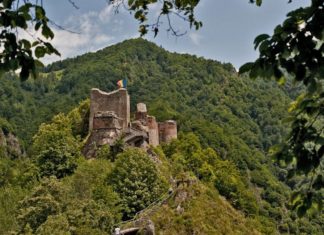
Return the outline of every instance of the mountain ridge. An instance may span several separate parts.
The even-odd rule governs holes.
[[[288,93],[274,82],[259,79],[252,80],[245,76],[238,76],[233,66],[195,56],[168,52],[152,43],[142,39],[132,39],[95,52],[51,64],[44,68],[38,79],[21,82],[11,73],[0,79],[0,116],[8,120],[14,127],[18,136],[25,141],[25,146],[31,145],[40,123],[49,122],[53,116],[61,112],[67,113],[89,96],[91,88],[96,87],[106,92],[116,89],[116,81],[127,77],[129,81],[128,91],[132,97],[131,107],[133,111],[136,103],[143,102],[147,104],[151,114],[162,120],[167,118],[177,120],[180,133],[195,133],[190,138],[182,137],[188,142],[194,139],[193,145],[198,142],[206,149],[211,148],[232,170],[239,180],[239,186],[230,177],[218,182],[216,187],[236,209],[241,210],[249,216],[257,213],[260,218],[277,225],[283,233],[295,229],[294,212],[286,213],[290,188],[277,178],[284,178],[286,172],[274,166],[270,158],[266,156],[269,147],[280,142],[287,132],[287,127],[282,124],[282,120],[287,116],[286,110],[291,100]],[[170,159],[180,154],[184,155],[183,150],[171,145],[163,150]],[[222,180],[224,170],[220,167],[216,172]],[[230,188],[222,188],[227,181],[233,183]],[[258,203],[256,213],[253,202],[257,199]],[[311,221],[304,222],[312,229]],[[203,150],[196,150],[198,155]],[[199,170],[196,175],[202,174]],[[175,144],[181,146],[182,142]],[[248,198],[253,198],[250,203]]]

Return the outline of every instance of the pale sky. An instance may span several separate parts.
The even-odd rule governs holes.
[[[213,59],[223,62],[230,62],[237,68],[244,63],[255,59],[257,55],[253,48],[253,43],[254,39],[258,34],[265,33],[272,33],[275,26],[282,22],[288,12],[301,6],[309,4],[310,0],[295,0],[288,5],[288,0],[264,0],[264,4],[260,7],[250,4],[248,0],[201,0],[197,8],[196,17],[203,22],[203,27],[198,31],[189,28],[187,24],[181,20],[173,18],[174,26],[183,32],[187,32],[184,36],[178,37],[173,36],[165,30],[165,26],[162,25],[159,35],[155,39],[152,34],[143,37],[170,51],[193,54],[207,58]],[[121,9],[119,13],[115,14],[114,9],[108,4],[109,0],[72,0],[80,8],[76,10],[68,0],[56,0],[54,1],[44,1],[44,6],[50,19],[59,25],[69,30],[77,32],[80,34],[75,34],[59,29],[54,29],[55,37],[53,43],[62,54],[61,58],[57,57],[47,58],[45,62],[48,62],[76,56],[88,52],[97,50],[117,43],[127,39],[138,37],[138,22],[125,10]],[[158,7],[151,8],[151,18],[154,19],[159,9]]]

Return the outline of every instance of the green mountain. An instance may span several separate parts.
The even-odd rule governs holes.
[[[190,115],[190,121],[197,120],[205,120],[212,123],[241,138],[250,146],[263,150],[280,140],[284,130],[280,122],[285,113],[289,98],[276,84],[259,80],[254,82],[246,78],[239,78],[231,64],[222,64],[216,61],[208,60],[194,56],[170,53],[152,43],[139,39],[127,41],[94,53],[89,53],[75,58],[57,62],[48,66],[38,79],[22,83],[17,79],[13,79],[10,74],[0,81],[0,93],[1,99],[0,116],[10,121],[14,126],[19,137],[28,142],[35,133],[41,122],[50,120],[52,116],[60,112],[68,112],[81,101],[89,97],[89,91],[93,86],[108,91],[116,89],[116,81],[129,76],[129,92],[132,97],[133,104],[139,101],[147,102],[151,110],[164,106],[180,118]],[[184,130],[189,125],[183,125]],[[186,117],[182,120],[186,123]]]
[[[159,229],[167,234],[185,234],[196,233],[198,227],[204,234],[241,233],[248,234],[250,230],[256,233],[296,233],[319,234],[323,227],[323,219],[314,213],[299,220],[293,211],[289,210],[288,201],[291,190],[300,180],[289,182],[289,187],[282,181],[287,173],[275,166],[267,154],[269,147],[280,142],[287,132],[287,126],[282,122],[287,115],[287,111],[294,89],[290,87],[279,87],[276,83],[260,79],[252,80],[244,76],[238,76],[232,65],[184,54],[171,53],[143,39],[132,39],[96,52],[53,63],[45,68],[37,79],[30,79],[26,82],[22,82],[13,74],[6,74],[0,81],[0,117],[8,121],[13,127],[13,131],[22,141],[29,153],[32,166],[41,157],[45,162],[47,156],[61,155],[62,147],[50,153],[43,146],[57,141],[46,137],[58,130],[64,130],[64,140],[70,146],[77,146],[84,136],[76,127],[78,123],[70,111],[90,96],[90,89],[94,87],[107,91],[116,89],[116,81],[128,77],[128,90],[131,97],[131,108],[134,109],[136,103],[143,102],[147,104],[149,112],[160,120],[171,119],[177,120],[180,136],[179,140],[156,150],[164,161],[157,174],[165,179],[169,177],[179,177],[178,173],[183,172],[197,178],[198,182],[190,192],[196,192],[184,202],[185,214],[175,214],[176,198],[171,199],[151,217]],[[71,224],[69,213],[76,213],[75,207],[71,203],[55,209],[55,216],[36,225],[42,227],[44,223],[64,223]],[[90,166],[80,160],[79,167],[70,174],[60,176],[59,184],[69,188],[68,192],[74,195],[79,189],[73,188],[77,181],[76,174],[83,175],[81,169],[88,171]],[[20,200],[26,195],[36,195],[40,183],[36,180],[28,189],[9,189],[10,193],[17,194],[16,201]],[[91,191],[95,184],[106,178],[97,174],[87,186],[91,193],[76,198],[86,201],[98,199],[98,192]],[[28,163],[5,163],[18,168],[16,175],[2,176],[14,179],[21,175],[25,177],[27,173],[22,170],[22,165]],[[117,221],[131,215],[129,205],[121,208],[121,218],[113,218]],[[82,110],[87,108],[84,102],[74,113],[78,113],[80,119],[87,119]],[[7,180],[0,188],[18,184],[15,180]],[[215,227],[213,220],[225,225],[223,231]],[[45,190],[52,197],[54,205],[64,203]],[[105,163],[109,169],[117,168],[118,163]],[[12,218],[10,229],[16,229],[18,223]],[[78,151],[68,150],[71,157],[79,155]],[[38,165],[41,178],[49,174],[42,172],[42,166]],[[123,192],[116,192],[123,202],[127,204],[123,198]],[[115,182],[110,182],[109,190],[116,191],[113,186]],[[0,224],[4,223],[1,214],[9,212],[0,211]],[[109,205],[108,210],[116,210],[117,206]],[[68,195],[68,202],[75,200],[74,196]],[[52,118],[60,112],[67,114],[57,116],[50,122]],[[103,170],[107,174],[114,174],[107,170]],[[172,221],[167,221],[166,216],[171,217]],[[191,229],[184,233],[184,228]],[[0,199],[5,195],[1,192]]]

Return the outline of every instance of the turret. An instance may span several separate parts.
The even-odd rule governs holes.
[[[176,121],[172,120],[167,120],[167,121],[160,123],[159,124],[159,132],[160,142],[164,142],[169,143],[172,139],[176,139],[177,137],[177,125]]]

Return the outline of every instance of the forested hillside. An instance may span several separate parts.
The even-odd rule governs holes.
[[[289,98],[276,84],[260,80],[253,82],[246,78],[238,78],[232,65],[187,55],[181,55],[174,53],[170,53],[149,42],[140,40],[130,40],[94,53],[89,53],[79,57],[52,64],[47,67],[38,79],[21,82],[8,73],[1,81],[0,92],[1,100],[0,115],[11,122],[20,138],[28,142],[44,120],[49,121],[52,116],[60,112],[66,112],[88,97],[92,87],[97,87],[103,90],[110,91],[116,89],[116,81],[129,76],[129,92],[132,97],[132,104],[141,101],[147,102],[151,110],[163,106],[180,119],[190,113],[191,119],[211,121],[229,132],[241,137],[250,145],[264,150],[280,139],[284,129],[279,122],[285,113]],[[26,125],[30,128],[20,128]],[[160,113],[165,113],[162,109]]]
[[[323,230],[323,217],[313,212],[300,220],[289,207],[289,195],[292,189],[301,179],[283,182],[286,172],[278,168],[267,155],[269,147],[281,141],[287,131],[284,121],[294,88],[288,86],[280,88],[276,83],[259,79],[254,81],[246,77],[239,77],[232,65],[193,56],[171,53],[143,39],[133,39],[95,52],[51,64],[42,71],[38,79],[22,82],[13,74],[7,74],[0,79],[0,116],[8,127],[7,121],[11,124],[10,131],[18,136],[28,153],[28,157],[0,156],[2,172],[0,176],[0,232],[17,231],[24,233],[32,231],[38,234],[46,234],[58,224],[62,225],[59,231],[67,231],[71,234],[100,234],[111,229],[113,224],[129,218],[156,199],[159,193],[167,191],[169,178],[194,177],[198,182],[187,189],[189,197],[183,202],[184,212],[180,215],[175,212],[176,197],[152,216],[157,228],[168,234],[191,234],[200,230],[205,234],[236,233],[240,231],[246,235],[253,230],[255,234],[295,233],[318,234]],[[86,129],[88,104],[86,100],[89,96],[91,88],[96,87],[106,91],[116,90],[116,81],[128,77],[128,90],[131,97],[131,109],[138,102],[146,103],[151,114],[162,120],[169,119],[177,120],[180,136],[178,140],[155,150],[162,162],[159,166],[149,163],[146,167],[138,166],[138,172],[150,172],[151,184],[144,187],[146,197],[133,202],[131,197],[117,187],[123,180],[122,173],[128,162],[135,165],[131,158],[135,156],[147,163],[142,153],[130,150],[113,157],[109,150],[102,150],[102,158],[88,163],[81,156],[80,149],[87,133]],[[47,213],[45,217],[38,218],[31,208],[37,208],[34,202]],[[90,217],[80,218],[81,209]],[[223,224],[222,231],[213,221]],[[8,203],[16,203],[18,207],[10,207]],[[73,201],[79,201],[82,208],[78,207]],[[4,199],[8,197],[12,198],[9,202]],[[55,157],[60,160],[52,162]],[[95,219],[91,222],[92,215]]]

